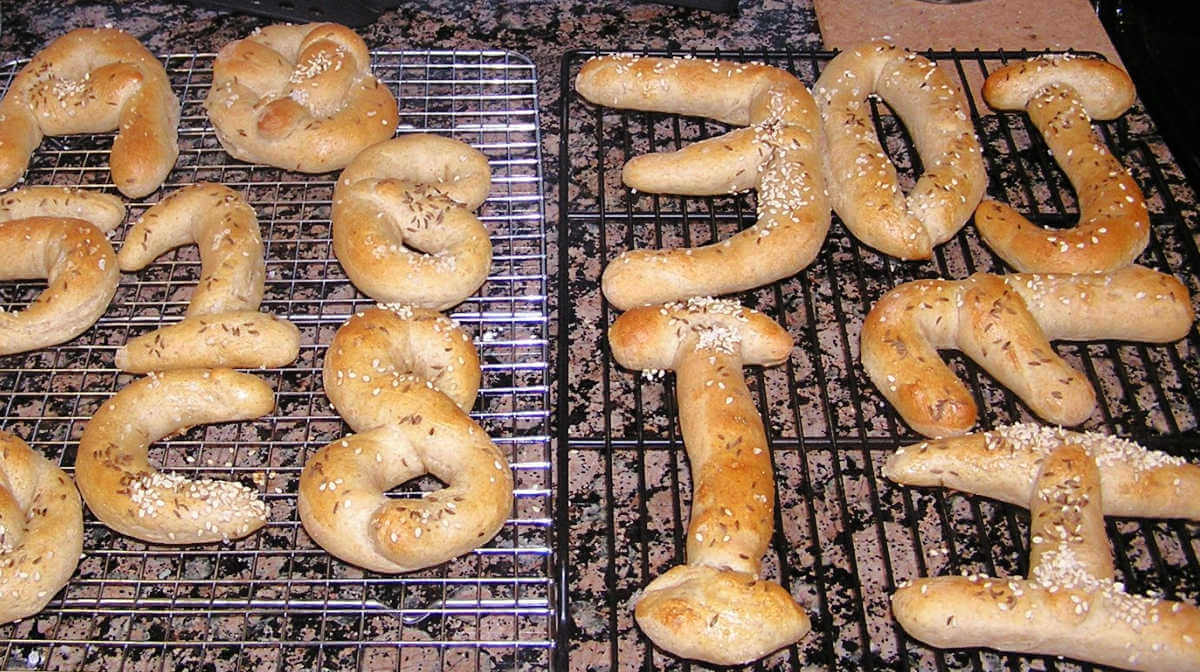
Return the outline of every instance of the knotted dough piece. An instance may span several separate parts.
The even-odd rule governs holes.
[[[372,146],[360,153],[341,175],[335,187],[332,220],[333,251],[355,287],[375,300],[444,310],[460,303],[481,287],[491,269],[492,247],[486,228],[472,212],[484,202],[490,190],[491,174],[486,156],[461,141],[429,134],[410,134]]]
[[[308,173],[322,173],[343,168],[364,148],[392,136],[399,120],[395,96],[370,73],[370,55],[364,41],[347,27],[331,23],[296,25],[271,25],[221,48],[213,64],[213,80],[205,105],[220,143],[229,154],[237,159]]]
[[[0,355],[29,351],[69,341],[90,328],[108,308],[119,281],[117,257],[104,234],[120,224],[124,216],[124,207],[119,198],[103,193],[53,187],[33,187],[8,193],[0,198],[0,250],[6,259],[0,265],[0,280],[46,278],[47,286],[32,304],[23,310],[11,313],[0,310]]]
[[[147,449],[152,442],[201,424],[249,420],[268,414],[274,407],[274,393],[264,381],[252,375],[225,369],[180,369],[138,379],[114,394],[89,420],[80,439],[75,471],[79,489],[90,510],[105,524],[120,533],[153,543],[178,544],[226,541],[248,535],[266,523],[267,508],[254,491],[240,483],[207,479],[190,479],[178,474],[164,474],[148,462]]]
[[[1189,604],[1128,594],[1115,578],[1103,518],[1105,509],[1101,473],[1089,451],[1068,442],[1052,450],[1043,460],[1028,504],[1031,516],[1030,564],[1028,578],[1012,577],[994,578],[980,575],[921,578],[899,588],[892,598],[892,612],[908,634],[937,647],[951,648],[984,646],[1005,651],[1060,656],[1136,670],[1179,670],[1200,668],[1200,610]]]
[[[41,611],[54,595],[66,584],[76,568],[82,548],[83,528],[81,499],[68,475],[17,437],[0,429],[0,624],[24,618]]]
[[[981,149],[970,121],[960,102],[960,91],[934,62],[881,41],[874,41],[840,53],[825,68],[813,89],[829,145],[827,176],[833,208],[850,231],[864,244],[901,259],[925,259],[931,256],[933,247],[951,238],[963,226],[983,197],[987,180]],[[900,189],[896,169],[887,157],[875,131],[868,97],[875,93],[885,101],[905,123],[925,169],[906,198]]]
[[[939,347],[960,349],[1026,403],[1036,415],[1054,424],[1075,425],[1087,419],[1095,408],[1095,393],[1086,378],[1055,353],[1049,340],[1083,341],[1109,339],[1162,343],[1180,339],[1190,331],[1193,315],[1188,291],[1173,277],[1133,264],[1112,273],[1078,274],[975,274],[964,280],[922,280],[902,284],[881,297],[867,316],[861,332],[861,359],[870,379],[913,429],[932,438],[965,434],[975,423],[977,410],[971,392],[937,354]]]
[[[355,433],[320,449],[305,465],[300,478],[298,509],[305,530],[319,545],[342,560],[382,573],[408,572],[445,562],[487,543],[505,524],[513,502],[513,477],[506,459],[466,411],[473,405],[481,377],[479,361],[469,336],[443,315],[427,309],[383,305],[354,315],[335,335],[324,361],[324,391]],[[386,494],[392,487],[424,474],[432,474],[447,486],[418,498],[389,498]]]
[[[1200,467],[1159,451],[1148,450],[1133,441],[1093,432],[1077,432],[1029,423],[1021,423],[993,428],[987,432],[925,442],[899,448],[882,467],[886,477],[899,483],[916,486],[947,487],[1025,507],[1032,496],[1035,480],[1046,458],[1057,448],[1068,444],[1080,447],[1095,461],[1099,470],[1105,515],[1129,517],[1200,519]]]
[[[755,288],[797,273],[812,262],[824,241],[831,219],[820,164],[826,147],[813,97],[798,79],[782,69],[762,65],[710,60],[657,58],[617,55],[592,58],[583,67],[576,81],[576,91],[592,102],[614,107],[709,117],[733,125],[748,126],[677,150],[635,157],[623,166],[623,182],[638,191],[698,196],[737,193],[757,188],[758,210],[756,224],[723,241],[701,247],[664,250],[631,250],[623,253],[606,267],[602,278],[603,294],[619,310],[701,295],[719,295]]]
[[[614,321],[608,335],[614,358],[625,368],[675,371],[680,426],[693,475],[694,495],[687,535],[686,565],[676,566],[647,585],[634,610],[638,624],[656,645],[678,656],[724,665],[746,664],[801,639],[811,626],[803,609],[780,584],[759,579],[760,559],[769,546],[774,520],[774,476],[763,425],[742,374],[742,365],[778,365],[787,359],[793,342],[785,330],[766,316],[732,302],[704,298],[630,310]]]
[[[1128,75],[1118,67],[1105,61],[1061,56],[1042,56],[996,70],[987,78],[983,90],[984,99],[997,110],[1025,110],[1078,194],[1080,220],[1069,229],[1045,228],[1033,224],[1006,204],[984,199],[974,218],[982,238],[997,254],[1017,270],[1029,272],[1080,272],[1113,270],[1133,262],[1149,242],[1149,215],[1139,186],[1091,127],[1091,119],[1113,119],[1124,113],[1135,100],[1135,89]]]
[[[117,368],[138,373],[176,368],[207,367],[270,367],[286,365],[299,355],[299,331],[291,322],[257,312],[265,290],[264,250],[256,215],[238,192],[218,184],[202,183],[179,189],[149,209],[132,226],[117,257],[123,270],[132,272],[144,268],[164,252],[182,245],[197,243],[201,260],[201,276],[183,321],[134,338],[116,352],[115,361]]]
[[[162,64],[133,37],[115,28],[76,29],[54,40],[18,73],[0,104],[0,190],[12,186],[24,174],[32,154],[45,136],[117,131],[109,159],[113,181],[119,191],[131,198],[140,198],[158,189],[178,158],[177,130],[181,108]]]

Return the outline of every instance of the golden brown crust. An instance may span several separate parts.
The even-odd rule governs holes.
[[[486,228],[472,212],[484,202],[490,190],[491,175],[487,157],[463,142],[431,134],[411,134],[374,145],[360,153],[342,173],[335,187],[332,220],[333,251],[356,288],[376,300],[443,310],[462,302],[484,284],[491,267],[492,247]]]
[[[308,173],[322,173],[345,167],[360,150],[392,136],[399,120],[395,97],[370,72],[370,54],[361,38],[347,27],[331,23],[298,25],[271,25],[220,49],[213,66],[213,84],[204,103],[223,148],[237,159]]]
[[[300,334],[296,326],[284,319],[256,311],[232,311],[209,315],[193,316],[130,340],[115,353],[114,365],[121,370],[134,373],[145,373],[176,368],[202,368],[216,365],[238,368],[264,368],[281,367],[296,360],[299,354]]]
[[[1094,392],[1085,377],[1056,354],[1048,341],[1109,339],[1167,342],[1184,337],[1194,320],[1187,291],[1175,278],[1135,265],[1105,274],[1015,274],[1000,276],[978,273],[965,280],[925,280],[906,283],[885,294],[868,313],[861,334],[861,359],[868,376],[909,425],[922,434],[935,437],[963,435],[975,424],[976,404],[964,385],[936,354],[939,348],[957,348],[971,357],[1030,406],[1040,417],[1057,424],[1074,425],[1088,418],[1095,405]]]
[[[749,289],[795,274],[812,262],[825,238],[831,220],[820,163],[825,143],[813,98],[797,78],[783,70],[767,66],[720,61],[604,55],[587,61],[576,80],[577,91],[590,101],[616,107],[706,116],[737,125],[751,126],[674,151],[634,157],[623,168],[624,183],[643,192],[706,195],[735,193],[753,188],[758,189],[758,218],[755,225],[721,242],[700,247],[665,250],[631,250],[622,254],[606,267],[602,280],[604,295],[616,308],[625,309],[702,295],[719,295]]]
[[[884,253],[904,259],[929,259],[933,247],[949,239],[966,223],[985,192],[987,177],[981,150],[972,126],[960,102],[960,92],[945,73],[927,59],[878,40],[842,52],[827,65],[813,89],[830,148],[825,165],[833,210],[860,241]],[[883,150],[873,126],[867,97],[876,93],[894,109],[910,133],[926,170],[907,197],[901,192],[895,168]]]
[[[1100,106],[1107,119],[1120,115],[1133,100],[1133,88],[1123,70],[1105,62],[1087,59],[1051,60],[1042,58],[996,70],[985,83],[984,96],[996,108],[1026,110],[1079,197],[1080,219],[1074,227],[1047,229],[1034,225],[1008,206],[995,201],[983,201],[975,216],[981,236],[998,255],[1018,270],[1028,272],[1080,272],[1112,270],[1131,263],[1149,243],[1149,215],[1139,185],[1112,154],[1092,128],[1088,109]],[[1017,95],[1028,95],[1019,102]]]
[[[0,430],[0,625],[38,613],[68,581],[76,568],[81,551],[83,534],[82,507],[78,493],[69,476],[14,435]]]
[[[301,474],[298,510],[307,533],[332,555],[365,568],[386,573],[407,572],[442,563],[487,543],[504,525],[512,506],[513,478],[506,459],[466,411],[473,404],[481,375],[478,358],[466,333],[435,311],[402,307],[378,308],[357,313],[336,333],[325,358],[324,379],[326,394],[356,433],[323,447],[307,462]],[[421,498],[391,499],[386,494],[392,487],[428,472],[448,485]]]
[[[72,187],[30,186],[5,193],[0,199],[0,222],[38,216],[45,217],[82,219],[90,223],[106,235],[115,230],[123,222],[126,210],[123,201],[118,197],[98,191]]]
[[[162,64],[133,37],[113,28],[76,29],[54,40],[19,72],[0,105],[0,190],[13,185],[25,172],[31,155],[44,136],[117,131],[110,157],[111,174],[116,187],[129,198],[140,198],[159,188],[178,157],[177,132],[180,106]]]
[[[135,380],[104,403],[88,422],[80,439],[76,467],[79,491],[96,517],[118,532],[150,542],[169,544],[206,543],[244,537],[266,524],[267,508],[251,489],[237,482],[186,478],[176,474],[162,474],[147,461],[148,444],[174,433],[200,424],[249,420],[269,413],[274,407],[274,394],[268,385],[258,377],[225,369],[181,369]]]

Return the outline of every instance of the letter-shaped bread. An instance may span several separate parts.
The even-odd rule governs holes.
[[[139,198],[157,190],[173,167],[178,156],[177,133],[180,108],[163,65],[132,36],[111,28],[76,29],[54,40],[17,74],[0,105],[0,190],[12,186],[24,174],[32,154],[45,136],[117,131],[109,159],[114,184],[126,197]]]
[[[814,260],[828,231],[830,216],[821,167],[824,139],[813,98],[798,79],[782,69],[762,65],[695,59],[671,59],[617,55],[592,58],[584,65],[576,81],[576,91],[592,102],[616,107],[710,117],[733,125],[750,126],[673,151],[634,157],[622,169],[624,183],[642,192],[693,195],[719,195],[757,189],[758,209],[756,224],[721,242],[693,248],[625,251],[606,267],[602,279],[604,296],[617,308],[624,309],[702,295],[720,295],[758,287],[799,272]]]
[[[691,298],[688,302],[636,308],[621,315],[610,328],[609,340],[615,360],[629,369],[675,370],[680,424],[693,476],[694,499],[687,534],[686,565],[674,567],[647,585],[635,608],[636,621],[654,643],[673,654],[721,665],[746,664],[801,639],[811,627],[804,610],[780,584],[760,579],[761,559],[772,537],[775,494],[772,466],[762,422],[741,372],[744,364],[775,365],[787,360],[793,341],[784,329],[764,315],[729,301]]]

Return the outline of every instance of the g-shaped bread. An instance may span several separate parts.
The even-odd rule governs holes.
[[[29,351],[69,341],[90,328],[108,308],[119,281],[117,258],[104,233],[118,226],[124,215],[124,207],[116,197],[99,193],[49,187],[12,191],[0,198],[0,251],[6,260],[0,267],[0,280],[46,278],[47,287],[32,304],[23,310],[11,313],[0,311],[0,355]]]
[[[814,261],[830,224],[829,206],[820,165],[825,148],[820,122],[811,94],[797,78],[782,69],[762,65],[699,59],[672,59],[616,55],[592,58],[583,67],[576,81],[576,91],[592,102],[616,107],[710,117],[733,125],[748,126],[677,150],[634,157],[623,168],[624,183],[641,192],[693,195],[717,195],[758,189],[757,223],[721,242],[698,247],[624,252],[606,267],[602,278],[603,295],[620,310],[701,295],[719,295],[755,288],[797,273]]]
[[[370,55],[364,41],[350,29],[332,22],[298,25],[282,24],[265,27],[222,48],[213,63],[213,82],[204,104],[222,147],[234,158],[306,173],[321,173],[344,168],[362,149],[392,136],[399,120],[395,97],[370,71]]]
[[[1029,503],[1032,521],[1029,577],[954,576],[918,579],[897,589],[892,600],[892,612],[906,632],[924,642],[945,648],[985,646],[1005,651],[1060,656],[1136,670],[1179,670],[1200,668],[1200,610],[1189,604],[1128,594],[1115,578],[1103,520],[1104,506],[1100,472],[1086,449],[1068,443],[1052,450],[1043,460]]]
[[[358,290],[379,301],[443,310],[455,306],[475,292],[485,282],[491,266],[492,246],[486,229],[473,212],[488,198],[492,177],[486,156],[463,142],[430,134],[409,134],[364,149],[343,172],[335,187],[332,214],[333,252]]]
[[[150,208],[133,224],[117,257],[124,271],[140,270],[166,251],[182,245],[197,243],[201,259],[201,276],[188,307],[188,316],[182,322],[155,330],[131,340],[116,353],[115,364],[124,371],[140,372],[197,367],[278,367],[297,359],[300,333],[289,321],[256,312],[265,292],[265,268],[264,251],[256,214],[238,192],[218,184],[201,183],[180,189]]]
[[[163,65],[134,38],[120,30],[105,28],[76,29],[54,40],[19,71],[0,104],[0,190],[12,186],[25,173],[30,157],[45,136],[117,131],[109,159],[112,177],[117,189],[130,198],[139,198],[157,190],[178,159],[177,130],[180,108]]]
[[[80,498],[69,476],[14,435],[0,430],[0,625],[38,613],[68,581],[77,566],[82,547],[83,527]]]
[[[832,207],[852,234],[869,247],[902,259],[925,259],[931,257],[933,247],[949,239],[966,223],[985,193],[987,176],[982,154],[971,123],[960,102],[960,91],[937,65],[923,57],[879,40],[844,51],[827,64],[813,89],[829,145],[826,166]],[[907,197],[901,192],[895,166],[889,160],[874,129],[868,97],[877,94],[893,108],[911,135],[925,170]]]
[[[774,528],[774,477],[763,426],[742,374],[743,364],[777,365],[787,359],[793,341],[784,329],[764,315],[730,302],[704,298],[678,303],[637,308],[622,314],[608,331],[613,357],[625,368],[675,370],[680,424],[693,476],[694,497],[687,536],[687,564],[673,568],[647,585],[635,608],[636,621],[656,645],[676,655],[722,665],[748,663],[801,639],[811,627],[805,611],[780,584],[759,579],[761,556],[766,552]]]
[[[1017,270],[1029,272],[1080,272],[1112,270],[1130,264],[1148,244],[1150,231],[1147,209],[1139,186],[1091,127],[1091,118],[1111,119],[1121,115],[1134,102],[1135,90],[1127,74],[1115,65],[1095,59],[1042,56],[993,71],[984,84],[984,98],[994,109],[1025,110],[1077,193],[1081,219],[1072,228],[1044,228],[1034,225],[1010,207],[997,201],[983,200],[974,217],[981,236],[996,253]]]
[[[148,462],[147,449],[152,442],[199,424],[249,420],[268,414],[274,407],[274,393],[264,381],[252,375],[225,369],[181,369],[143,377],[121,389],[90,418],[80,438],[76,467],[77,484],[86,504],[101,522],[120,533],[153,543],[180,544],[226,541],[248,535],[266,524],[267,508],[252,489],[237,482],[206,479],[190,479],[179,474],[164,474]]]
[[[399,306],[380,307],[356,313],[335,335],[326,356],[323,379],[327,396],[355,432],[320,449],[305,465],[300,478],[298,509],[304,528],[315,541],[336,557],[371,570],[387,573],[409,572],[444,562],[487,543],[502,528],[513,506],[513,475],[505,457],[466,411],[473,405],[481,376],[479,359],[467,334],[436,311]],[[428,473],[447,485],[417,498],[390,498],[385,494],[394,486]]]
[[[1110,273],[1078,274],[975,274],[964,280],[924,280],[905,283],[885,294],[868,313],[861,332],[861,360],[870,379],[913,429],[932,438],[961,435],[974,426],[977,410],[970,391],[937,354],[938,348],[956,348],[965,353],[1026,403],[1035,414],[1055,424],[1076,425],[1087,419],[1095,408],[1095,393],[1085,377],[1055,353],[1049,341],[1110,339],[1160,343],[1182,339],[1191,328],[1193,313],[1187,289],[1172,277],[1135,264]]]
[[[1029,502],[1036,477],[1048,455],[1059,447],[1070,444],[1082,449],[1098,464],[1105,515],[1133,517],[1200,519],[1200,467],[1162,452],[1149,450],[1133,441],[1093,432],[1077,432],[1029,423],[1021,423],[997,427],[989,431],[902,447],[889,457],[882,470],[884,476],[899,483],[917,486],[946,487],[1023,506]]]

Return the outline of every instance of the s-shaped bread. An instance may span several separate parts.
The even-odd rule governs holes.
[[[766,551],[773,531],[775,494],[774,477],[763,425],[741,371],[744,364],[778,365],[787,359],[793,342],[785,330],[766,316],[730,301],[706,299],[637,308],[620,315],[608,331],[614,358],[625,368],[675,371],[680,425],[692,472],[694,498],[687,533],[686,565],[676,566],[649,583],[634,609],[638,624],[656,645],[678,656],[721,665],[746,664],[801,639],[811,626],[803,609],[780,584],[760,579],[760,559]]]

